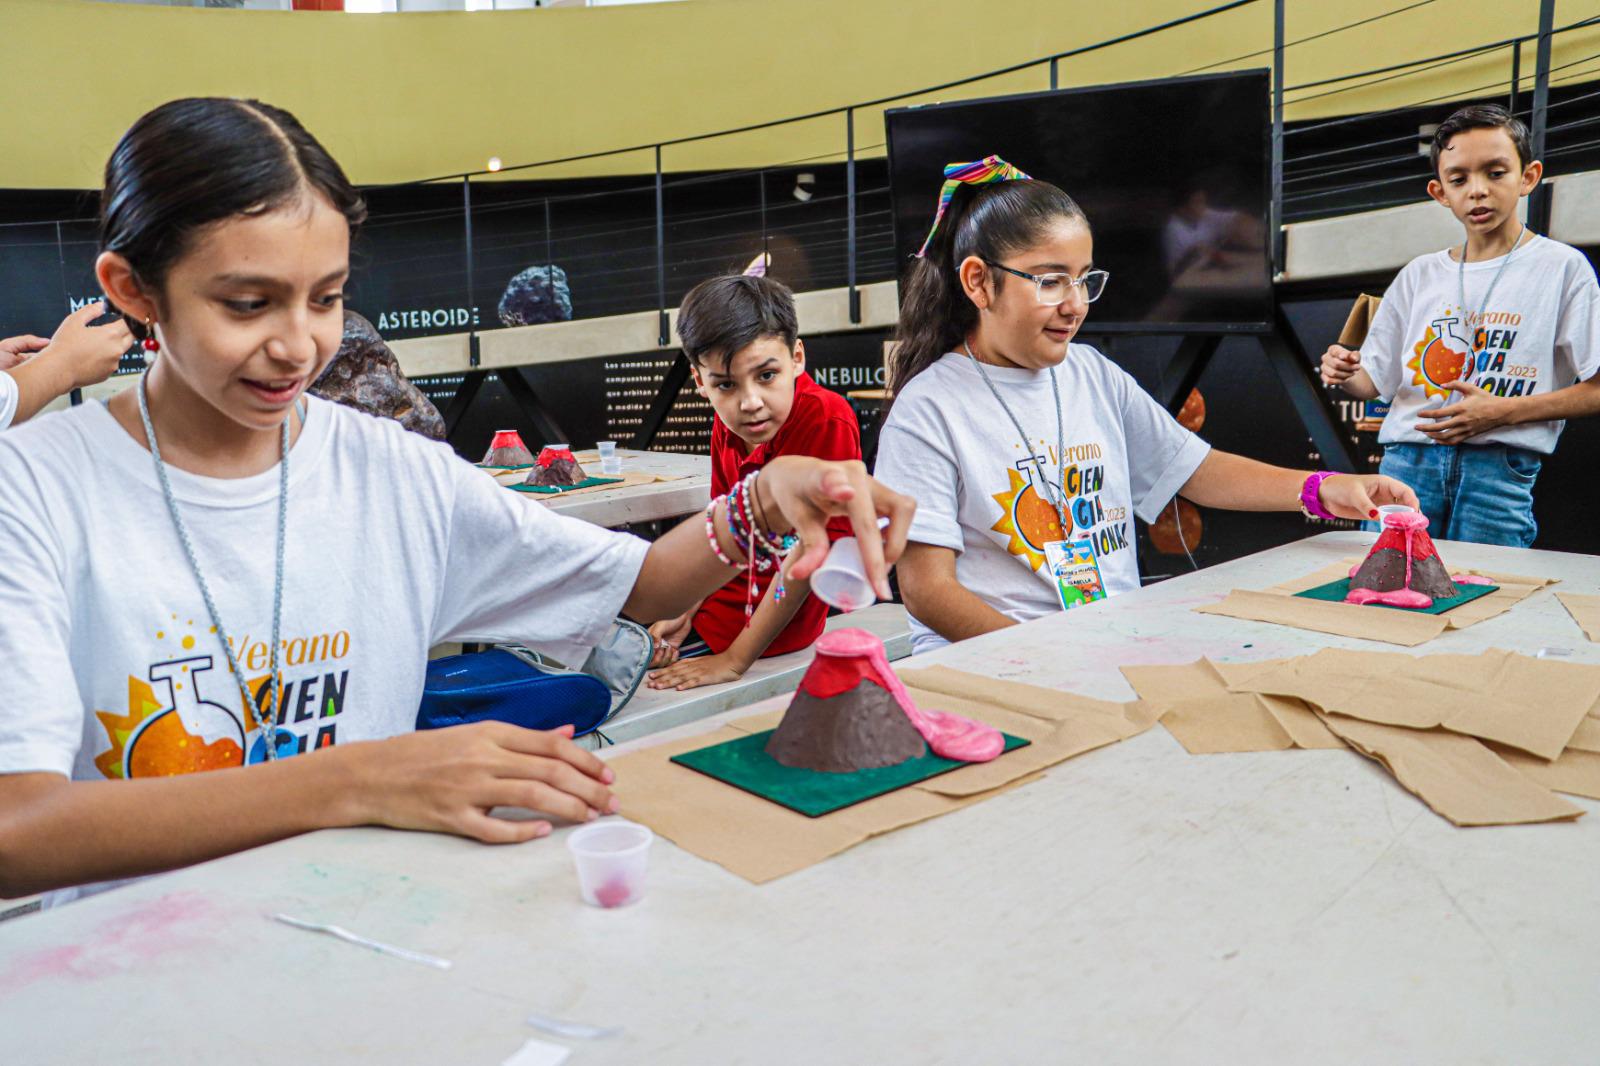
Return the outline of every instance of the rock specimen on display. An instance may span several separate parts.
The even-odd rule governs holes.
[[[961,761],[988,761],[1004,750],[1004,736],[991,727],[959,716],[917,708],[889,666],[881,640],[863,629],[842,629],[825,634],[816,644],[816,655],[784,717],[766,745],[766,753],[781,765],[834,773],[889,767],[923,755],[930,747],[936,755]]]
[[[578,485],[586,479],[587,475],[578,463],[567,445],[563,443],[546,445],[541,451],[525,482],[527,485],[547,487],[565,487]]]
[[[1437,600],[1454,598],[1461,592],[1443,564],[1427,532],[1428,519],[1420,513],[1409,512],[1384,515],[1383,529],[1366,558],[1352,575],[1347,601],[1360,605],[1375,603],[1392,606],[1426,609]]]
[[[523,441],[518,432],[514,430],[501,430],[496,432],[480,465],[498,467],[520,467],[534,464],[534,457]]]
[[[431,401],[405,377],[396,358],[372,324],[361,315],[347,310],[344,314],[344,333],[338,353],[309,391],[314,395],[376,416],[396,420],[407,429],[435,440],[444,440],[447,426]]]
[[[502,323],[508,326],[519,326],[571,320],[573,315],[570,288],[564,269],[553,265],[527,267],[509,281],[498,305],[498,315]]]

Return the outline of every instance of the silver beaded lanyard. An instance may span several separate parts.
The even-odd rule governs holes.
[[[965,352],[977,368],[987,387],[1015,428],[1024,446],[1028,448],[1028,438],[1019,421],[990,378],[982,363],[973,353],[969,344],[964,342]],[[1057,512],[1064,538],[1070,536],[1072,527],[1066,512],[1064,487],[1051,483],[1046,473],[1041,469],[1041,480],[1045,485],[1047,500]],[[1064,479],[1064,435],[1061,400],[1054,367],[1049,367],[1049,374],[1054,398],[1058,435],[1058,479]]]
[[[282,435],[272,634],[269,664],[271,691],[270,715],[261,717],[261,728],[266,760],[277,759],[277,732],[281,712],[280,641],[285,564],[286,521],[288,494],[290,438],[290,418],[285,418]],[[188,531],[179,511],[159,449],[148,408],[146,372],[141,375],[138,390],[139,407],[148,446],[153,457],[158,477],[171,518],[236,681],[248,708],[255,705],[233,646],[228,637],[201,569]]]
[[[1476,328],[1471,326],[1464,285],[1465,269],[1467,257],[1467,245],[1464,241],[1458,266],[1458,293],[1463,325],[1468,330],[1469,360],[1476,362]],[[1492,278],[1483,298],[1483,309],[1480,315],[1489,313],[1490,302],[1495,286],[1519,247],[1526,230],[1527,225],[1523,224],[1515,241]],[[1468,365],[1468,374],[1472,374],[1472,366]]]

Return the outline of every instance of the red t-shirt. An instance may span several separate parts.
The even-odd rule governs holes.
[[[809,374],[802,373],[795,379],[795,396],[789,415],[772,440],[750,449],[715,416],[711,438],[712,496],[725,495],[737,481],[779,455],[799,455],[838,461],[862,459],[859,426],[854,411],[843,397],[816,384]],[[749,570],[743,570],[704,601],[694,619],[694,628],[714,653],[724,652],[746,627],[745,607],[749,593]],[[775,656],[810,646],[824,631],[828,605],[814,597],[808,597],[788,626],[777,635],[761,657]],[[756,573],[753,603],[758,607],[775,572]],[[828,525],[830,540],[852,535],[847,518],[834,518]]]

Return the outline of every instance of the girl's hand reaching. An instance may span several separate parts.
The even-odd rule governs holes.
[[[1324,479],[1319,488],[1319,499],[1328,511],[1342,518],[1373,521],[1379,517],[1378,506],[1388,504],[1401,504],[1420,510],[1420,504],[1414,492],[1408,487],[1395,479],[1379,475],[1336,475]]]
[[[793,532],[801,542],[787,562],[786,573],[795,580],[806,580],[824,563],[830,544],[825,524],[834,516],[848,516],[858,543],[868,579],[882,599],[892,599],[887,572],[904,551],[916,503],[872,478],[860,461],[834,462],[799,456],[782,456],[765,465],[756,483],[757,504],[775,533]],[[877,522],[880,516],[890,519],[888,527],[880,533]]]

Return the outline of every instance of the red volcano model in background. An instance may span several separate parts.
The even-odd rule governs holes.
[[[571,487],[580,484],[588,477],[566,444],[546,444],[535,461],[535,467],[526,479],[525,484],[539,486]]]
[[[1437,600],[1454,598],[1460,594],[1458,586],[1442,563],[1427,531],[1428,519],[1419,512],[1385,515],[1383,529],[1367,557],[1352,575],[1347,601],[1360,605],[1376,603],[1392,606],[1426,609]]]
[[[783,719],[766,746],[766,752],[779,764],[825,772],[846,772],[891,766],[923,755],[929,747],[941,757],[970,762],[989,761],[1004,751],[1005,737],[992,727],[960,716],[917,708],[889,665],[880,639],[862,629],[844,629],[826,633],[816,644],[817,653]]]
[[[489,448],[480,465],[502,467],[517,467],[531,465],[535,459],[516,430],[502,430],[495,433]]]

